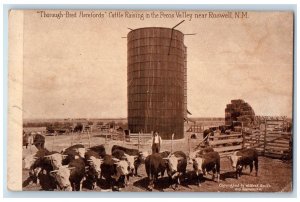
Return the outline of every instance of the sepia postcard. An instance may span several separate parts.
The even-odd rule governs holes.
[[[248,11],[228,10],[220,11],[206,10],[9,10],[9,73],[8,130],[7,183],[9,191],[68,191],[103,192],[293,192],[293,111],[294,13],[290,11]]]

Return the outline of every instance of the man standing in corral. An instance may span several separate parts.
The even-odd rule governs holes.
[[[159,134],[156,130],[153,135],[152,142],[152,154],[157,153],[161,152],[160,151],[160,149],[162,142],[161,136],[159,136]]]

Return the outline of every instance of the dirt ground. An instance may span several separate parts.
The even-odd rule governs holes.
[[[292,191],[292,162],[264,157],[259,157],[259,166],[258,177],[255,177],[253,172],[249,175],[249,167],[245,170],[243,170],[243,175],[237,180],[232,169],[228,158],[225,157],[221,159],[221,174],[219,183],[211,180],[211,175],[206,176],[199,187],[196,185],[195,176],[192,170],[192,165],[188,164],[187,171],[184,182],[175,190],[179,192],[285,192]],[[71,144],[82,143],[88,147],[89,145],[93,146],[105,143],[105,138],[98,134],[91,134],[90,141],[87,135],[82,135],[81,138],[77,135],[72,136],[65,134],[66,135],[55,136],[46,136],[46,142],[45,147],[51,151],[60,151],[64,148],[69,147]],[[138,172],[139,176],[131,177],[129,185],[121,189],[122,192],[139,192],[150,191],[147,189],[148,181],[144,164],[139,167]],[[185,151],[188,155],[189,148],[193,148],[202,140],[200,139],[191,140],[189,144],[187,139],[173,141],[173,147],[170,141],[163,141],[161,151],[167,150],[170,151],[172,147],[174,151]],[[169,187],[168,179],[165,173],[164,177],[159,179],[153,191],[162,192],[170,192],[175,191],[172,187]],[[116,140],[112,140],[105,144],[107,153],[110,153],[111,147],[116,144],[125,146],[129,148],[139,148],[134,144]],[[83,191],[110,191],[103,180],[98,183],[98,187],[93,190],[83,187]],[[41,186],[34,184],[30,184],[23,187],[23,191],[36,191],[41,190]],[[38,150],[33,146],[23,150],[23,157],[34,153]],[[145,144],[140,147],[140,150],[151,152],[150,144]],[[23,169],[23,182],[28,178],[28,170]]]

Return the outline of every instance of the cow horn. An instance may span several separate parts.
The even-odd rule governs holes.
[[[119,162],[120,160],[116,158],[112,158],[113,161],[115,162]]]
[[[54,171],[50,171],[50,173],[55,173],[59,171],[57,170],[52,170]]]
[[[68,167],[68,169],[73,170],[71,169],[75,169],[75,167]]]

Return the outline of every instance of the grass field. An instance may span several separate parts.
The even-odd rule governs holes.
[[[192,171],[192,165],[188,165],[187,170],[188,170],[185,181],[180,185],[176,191],[183,192],[254,192],[283,192],[292,191],[292,162],[264,157],[259,157],[259,166],[258,177],[254,177],[254,172],[249,176],[249,169],[243,170],[243,174],[241,178],[235,179],[233,171],[230,165],[230,161],[226,158],[221,158],[221,175],[219,183],[212,181],[210,175],[205,178],[200,187],[196,186],[195,177]],[[59,151],[66,147],[70,146],[73,138],[73,144],[82,143],[88,147],[89,145],[93,146],[105,143],[105,137],[98,133],[92,133],[90,136],[90,142],[87,135],[81,135],[81,139],[79,135],[72,136],[67,134],[56,136],[46,136],[46,142],[45,146],[48,150]],[[127,192],[135,192],[148,191],[147,187],[148,181],[144,165],[141,165],[138,170],[139,176],[130,178],[130,184],[121,190]],[[189,148],[187,139],[173,141],[173,151],[183,151],[187,153],[189,152]],[[166,192],[171,191],[175,191],[168,185],[168,179],[165,174],[164,178],[159,179],[159,182],[153,191],[162,191]],[[107,153],[110,153],[111,147],[116,144],[125,146],[131,148],[139,148],[134,144],[116,140],[112,140],[105,144]],[[95,190],[83,189],[85,191],[108,191],[105,183],[101,181]],[[40,185],[30,184],[23,188],[23,190],[32,191],[36,191],[41,189]],[[26,156],[37,151],[35,147],[33,146],[23,150],[23,156]],[[161,151],[167,150],[171,151],[171,141],[163,141]],[[202,139],[197,139],[190,142],[191,148],[194,148]],[[151,151],[150,144],[140,146],[140,150]],[[27,179],[28,175],[28,170],[23,169],[23,180]]]

